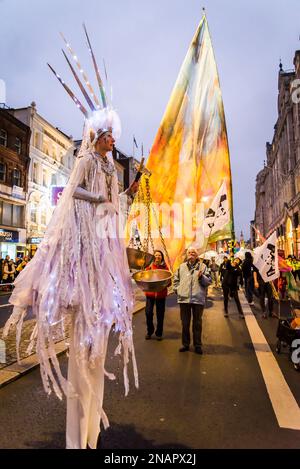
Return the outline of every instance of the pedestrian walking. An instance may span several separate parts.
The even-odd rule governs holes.
[[[273,316],[273,309],[274,305],[272,288],[270,282],[264,282],[260,274],[258,269],[254,266],[253,277],[254,275],[254,287],[258,292],[259,300],[263,318],[266,319]],[[266,309],[266,305],[265,300],[267,296],[267,312]]]
[[[4,264],[4,260],[2,257],[0,260],[0,281],[2,284],[3,280],[3,274]]]
[[[145,311],[146,315],[147,333],[145,337],[146,340],[149,340],[154,332],[157,340],[163,340],[163,330],[166,298],[168,293],[168,289],[167,287],[162,290],[158,292],[146,292],[146,307]],[[159,269],[164,270],[169,270],[165,262],[164,255],[161,250],[154,250],[154,260],[149,267],[146,268],[146,270],[155,270]],[[153,322],[154,312],[154,305],[156,308],[156,316],[157,320],[156,331]]]
[[[26,256],[19,262],[18,263],[18,264],[16,268],[16,271],[17,275],[26,267],[29,261],[29,260],[28,256]]]
[[[212,281],[214,284],[215,288],[218,288],[219,285],[218,280],[219,267],[215,261],[215,258],[213,257],[212,256],[211,260],[209,268],[210,267]]]
[[[253,274],[254,270],[253,262],[253,258],[250,252],[246,252],[244,262],[242,263],[243,281],[244,279],[245,294],[249,305],[253,305],[254,304],[253,300],[254,280]]]
[[[243,284],[242,276],[242,272],[236,259],[232,260],[234,261],[228,260],[226,264],[226,270],[223,278],[222,285],[224,300],[224,317],[228,318],[228,305],[229,295],[234,298],[240,317],[244,318],[243,311],[240,302],[238,294],[239,284]]]
[[[9,260],[4,262],[3,275],[3,283],[10,284],[8,283],[13,283],[15,276],[15,269],[14,262],[13,260]]]
[[[182,327],[182,346],[178,351],[183,352],[188,351],[190,346],[190,330],[191,316],[193,317],[192,321],[193,341],[194,349],[197,354],[202,354],[202,318],[206,297],[207,287],[212,283],[207,271],[207,267],[199,261],[197,250],[191,246],[187,251],[187,258],[185,262],[181,264],[175,273],[174,277],[173,286],[180,308],[180,312]]]
[[[220,265],[219,268],[219,279],[222,286],[223,279],[226,271],[226,266],[228,259],[228,257],[226,256],[224,256],[223,261]]]

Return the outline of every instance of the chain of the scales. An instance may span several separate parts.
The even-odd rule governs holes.
[[[151,234],[150,211],[151,202],[150,191],[148,186],[149,182],[148,178],[143,175],[140,182],[139,187],[136,198],[137,205],[137,209],[134,215],[141,214],[142,209],[145,209],[145,215],[144,238],[142,243],[141,239],[140,234],[137,226],[136,228],[136,232],[131,234],[129,245],[137,249],[142,253],[142,262],[140,266],[141,270],[144,270],[146,263],[146,257],[148,253],[149,245],[149,240],[153,251],[154,251],[154,246]],[[147,195],[145,196],[143,188],[143,179],[145,182]]]
[[[162,233],[160,224],[152,202],[149,179],[150,179],[150,175],[143,174],[139,187],[137,195],[137,201],[138,211],[140,212],[143,206],[145,210],[144,233],[143,243],[139,235],[134,237],[132,234],[129,245],[136,247],[143,253],[144,266],[146,262],[146,256],[148,253],[149,247],[149,243],[151,244],[152,252],[155,250],[152,236],[151,223],[151,207],[158,229],[161,243],[163,247],[163,250],[166,256],[170,270],[171,270],[171,262],[166,246]],[[143,187],[143,181],[145,185],[145,193]]]
[[[150,189],[149,176],[145,175],[146,201],[146,217],[145,224],[146,226],[145,233],[147,229],[147,237],[146,241],[147,245],[147,249],[148,251],[149,239],[151,243],[152,250],[154,253],[154,245],[151,232],[151,207],[158,229],[161,243],[168,262],[169,269],[171,270],[171,261],[167,249],[163,236],[159,220],[152,201]]]
[[[141,185],[141,191],[142,201],[145,205],[145,225],[144,230],[145,236],[143,244],[143,250],[148,253],[149,247],[149,242],[150,242],[152,250],[153,253],[154,251],[154,245],[152,237],[151,228],[151,203],[152,203],[150,191],[149,177],[147,176],[145,174],[143,178],[145,182],[145,191],[146,193],[144,197],[144,194],[142,184]]]
[[[132,229],[130,240],[129,243],[129,247],[137,248],[139,251],[143,251],[143,247],[141,241],[140,234],[137,227],[136,225],[134,234]],[[137,205],[139,211],[141,206],[142,201],[141,186],[141,184],[140,184],[138,192],[136,198],[137,196]],[[135,216],[137,216],[137,212],[135,212]]]

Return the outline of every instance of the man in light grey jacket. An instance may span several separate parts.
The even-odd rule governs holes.
[[[191,246],[187,251],[187,261],[181,264],[174,275],[174,280],[173,284],[174,290],[177,295],[177,300],[180,306],[180,312],[182,324],[182,346],[178,351],[184,352],[189,350],[190,342],[190,330],[191,314],[193,314],[193,342],[196,354],[202,354],[202,343],[201,339],[202,331],[202,318],[206,297],[207,287],[212,283],[211,278],[208,274],[206,266],[199,262],[197,250]]]

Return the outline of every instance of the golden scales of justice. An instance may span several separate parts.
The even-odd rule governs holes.
[[[132,276],[139,288],[140,288],[145,292],[158,292],[169,286],[173,275],[171,271],[159,269],[153,270],[144,270],[154,261],[154,255],[149,252],[149,243],[151,244],[152,252],[155,252],[151,231],[151,218],[150,214],[152,201],[151,198],[149,180],[151,173],[148,169],[144,167],[144,157],[142,157],[141,162],[137,170],[137,174],[135,178],[136,183],[143,176],[145,183],[146,195],[140,183],[137,195],[137,199],[139,206],[143,205],[146,209],[145,230],[146,236],[142,243],[139,235],[135,238],[132,234],[127,251],[128,262],[131,270],[138,270]],[[169,264],[171,266],[170,260],[157,217],[156,219],[163,249]],[[157,215],[153,210],[155,216]]]

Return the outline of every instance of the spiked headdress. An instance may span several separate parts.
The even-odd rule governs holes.
[[[78,69],[81,79],[73,67],[64,50],[62,50],[64,56],[89,108],[89,112],[61,77],[53,68],[49,63],[48,66],[62,85],[74,102],[79,110],[85,115],[85,125],[84,136],[88,144],[93,144],[106,132],[111,131],[115,138],[119,138],[121,133],[121,123],[118,115],[111,105],[108,105],[105,90],[86,27],[83,25],[88,47],[92,59],[100,94],[98,98],[86,74],[79,61],[78,57],[62,33],[61,36],[71,57]],[[107,77],[106,68],[105,69],[106,78]]]

